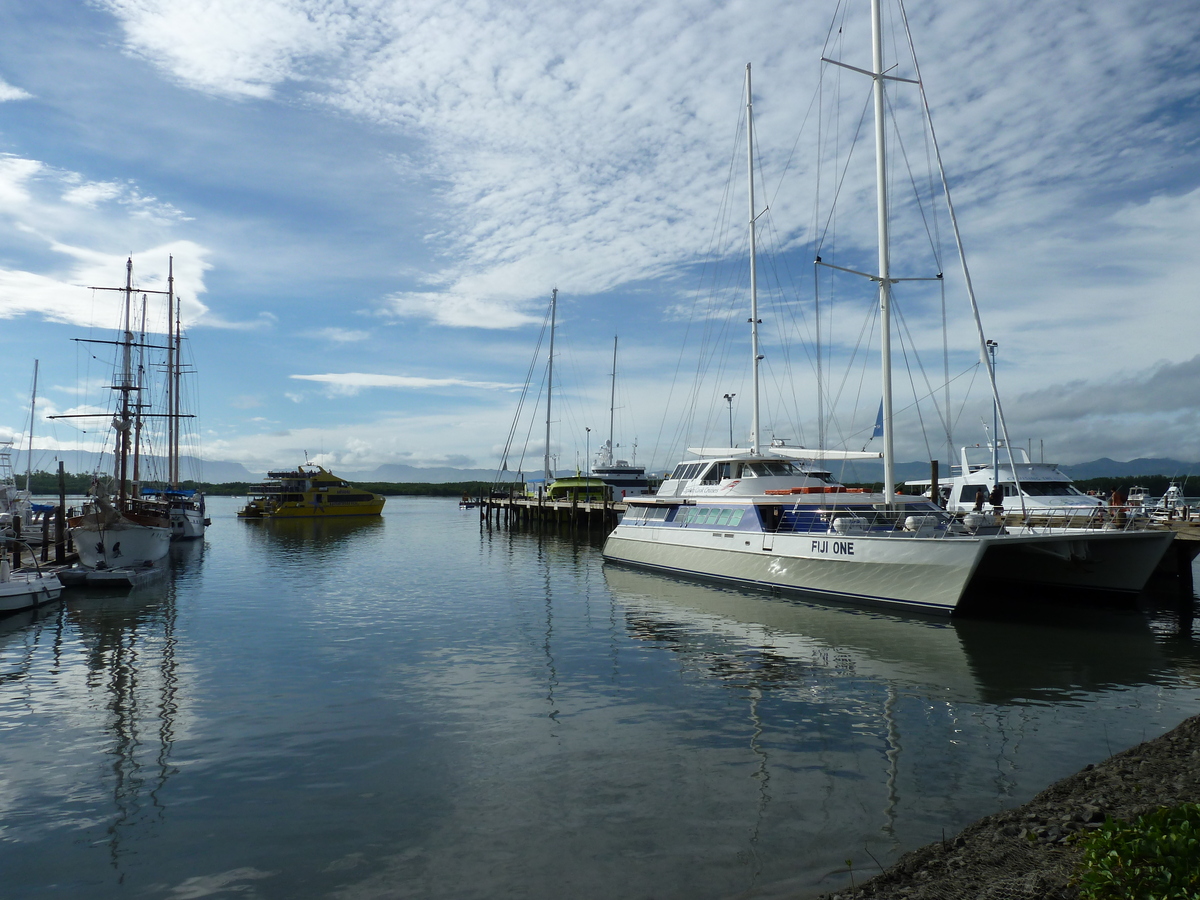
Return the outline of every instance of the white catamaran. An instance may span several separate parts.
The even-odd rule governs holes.
[[[1003,583],[1132,595],[1140,591],[1172,540],[1172,534],[1138,529],[1133,525],[1084,528],[1042,523],[1008,527],[993,513],[969,514],[957,520],[927,498],[895,494],[889,306],[893,278],[890,271],[884,129],[885,81],[913,81],[888,74],[883,58],[880,0],[872,0],[872,71],[825,60],[873,78],[878,249],[878,273],[853,272],[878,284],[881,327],[884,485],[881,493],[865,493],[841,486],[816,460],[877,457],[881,454],[803,449],[760,440],[759,347],[755,246],[754,160],[750,66],[746,70],[747,150],[749,165],[750,337],[753,384],[752,422],[749,448],[688,448],[699,459],[679,463],[655,497],[628,497],[628,512],[604,543],[605,559],[683,574],[853,601],[898,605],[942,613],[953,613],[973,584]],[[986,359],[985,339],[976,314],[981,359]],[[989,368],[992,394],[998,404],[993,371]]]

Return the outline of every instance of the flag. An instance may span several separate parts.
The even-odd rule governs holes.
[[[881,400],[877,416],[872,434],[872,439],[883,436],[883,401]]]

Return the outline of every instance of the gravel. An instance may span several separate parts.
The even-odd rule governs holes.
[[[1200,716],[1189,718],[1165,736],[1143,743],[1059,781],[1022,806],[980,819],[952,839],[933,843],[901,856],[889,870],[850,889],[819,895],[826,900],[934,900],[1034,900],[1069,900],[1079,895],[1070,882],[1081,853],[1070,837],[1099,827],[1107,816],[1127,821],[1160,807],[1200,801]]]

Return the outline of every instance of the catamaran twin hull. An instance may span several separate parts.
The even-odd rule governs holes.
[[[881,534],[787,533],[712,529],[708,527],[622,524],[607,539],[603,554],[608,560],[695,576],[735,582],[757,587],[802,592],[841,600],[905,606],[940,613],[954,612],[970,587],[996,585],[1089,591],[1132,596],[1141,591],[1172,539],[1171,533],[1083,531],[1051,534],[996,534],[920,536],[893,531]]]

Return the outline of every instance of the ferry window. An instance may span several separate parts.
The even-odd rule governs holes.
[[[744,514],[744,510],[733,510],[728,525],[730,528],[737,527],[740,523]]]
[[[718,479],[718,464],[714,463],[707,467],[702,477],[701,482],[703,484],[716,484]]]
[[[1016,496],[1016,490],[1014,485],[1010,484],[1003,484],[1003,492],[1004,496]]]
[[[707,520],[707,524],[711,525],[716,524],[722,511],[716,507],[708,511]]]
[[[727,480],[732,477],[731,470],[731,463],[727,462],[719,463],[719,471],[718,476],[720,479]]]
[[[676,467],[674,471],[669,477],[675,479],[683,479],[687,466],[681,463]]]
[[[724,526],[729,523],[733,510],[727,509],[721,511],[716,523],[719,526]]]
[[[743,479],[757,477],[752,465],[747,463],[743,463],[738,465],[737,477]]]
[[[647,518],[655,520],[665,520],[671,510],[667,507],[660,507],[649,510]]]

